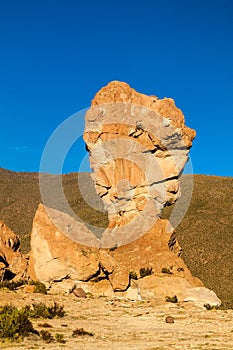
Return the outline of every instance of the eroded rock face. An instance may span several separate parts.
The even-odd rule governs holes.
[[[125,83],[112,82],[98,92],[93,101],[91,109],[87,112],[84,138],[89,152],[94,181],[97,192],[103,199],[109,218],[109,225],[101,237],[97,237],[88,226],[57,210],[40,205],[36,213],[31,236],[30,273],[31,278],[46,282],[61,281],[65,288],[72,288],[72,284],[85,291],[109,296],[116,292],[135,295],[135,298],[146,297],[164,297],[168,292],[180,294],[181,300],[186,289],[204,286],[200,280],[192,276],[181,257],[181,250],[169,221],[160,219],[161,210],[166,204],[175,202],[179,195],[179,178],[187,159],[195,132],[184,125],[184,116],[171,99],[160,100],[156,97],[139,94]]]
[[[28,263],[26,258],[19,252],[20,244],[19,237],[12,231],[2,222],[0,222],[0,280],[11,279],[15,278],[16,279],[25,278],[27,275],[27,267]]]
[[[138,93],[127,84],[115,81],[110,83],[99,91],[92,102],[92,106],[86,115],[86,123],[84,137],[90,156],[90,161],[93,172],[93,177],[97,192],[103,199],[109,218],[109,230],[104,233],[103,246],[118,245],[126,244],[138,237],[141,232],[145,233],[152,227],[164,206],[175,202],[179,195],[179,178],[187,160],[190,147],[195,136],[195,131],[184,125],[184,117],[180,109],[176,107],[174,101],[168,98],[160,100],[155,96],[148,96]],[[128,232],[136,231],[139,233],[132,236]]]
[[[174,233],[170,230],[168,221],[159,219],[151,230],[135,241],[121,247],[106,249],[86,246],[79,243],[74,240],[74,234],[83,231],[82,223],[75,223],[69,226],[69,230],[59,230],[57,226],[59,221],[65,223],[74,220],[67,214],[40,205],[35,216],[31,237],[31,250],[29,264],[29,274],[32,279],[47,282],[62,281],[68,278],[72,281],[79,281],[86,282],[90,291],[106,290],[109,294],[109,288],[113,292],[119,292],[127,290],[130,285],[132,272],[139,279],[141,276],[141,269],[150,270],[153,276],[167,276],[166,271],[169,271],[169,276],[178,277],[193,286],[202,286],[203,284],[198,279],[193,277],[181,258],[180,257],[180,248],[178,244],[174,239]],[[169,244],[172,238],[173,243],[171,247]],[[165,267],[165,273],[162,272]]]
[[[29,272],[32,279],[44,281],[61,280],[68,276],[73,279],[84,280],[88,280],[99,270],[98,249],[81,245],[72,239],[72,237],[58,229],[55,224],[57,217],[65,226],[65,222],[74,221],[74,219],[70,218],[67,214],[51,209],[49,212],[50,216],[43,205],[40,205],[35,215],[31,236],[31,249],[29,263]],[[74,226],[73,229],[82,232],[83,226]]]

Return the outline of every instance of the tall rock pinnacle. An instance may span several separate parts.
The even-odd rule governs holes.
[[[110,242],[119,245],[125,244],[133,240],[151,228],[160,214],[162,209],[165,205],[174,203],[179,195],[179,178],[188,158],[188,154],[195,136],[195,131],[185,126],[183,113],[175,105],[174,101],[169,98],[159,99],[155,96],[148,96],[137,92],[124,82],[113,81],[99,91],[93,99],[91,108],[86,115],[86,123],[84,137],[89,152],[94,181],[97,192],[103,199],[109,218],[109,229],[105,233],[105,246]]]

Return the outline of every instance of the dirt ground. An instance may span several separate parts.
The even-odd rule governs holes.
[[[65,317],[48,320],[43,319],[32,320],[34,328],[39,331],[45,329],[38,325],[47,321],[53,328],[46,329],[54,336],[57,332],[63,335],[66,343],[62,344],[55,341],[47,345],[39,336],[33,335],[17,343],[1,342],[0,349],[64,349],[90,350],[94,349],[129,350],[184,349],[201,349],[222,350],[233,349],[233,310],[214,310],[208,311],[204,308],[195,306],[189,303],[177,304],[155,301],[140,301],[134,302],[123,299],[111,299],[106,297],[79,299],[72,294],[66,295],[44,295],[21,292],[0,292],[0,306],[10,303],[19,307],[37,302],[43,302],[49,305],[55,301],[63,305],[66,312]],[[82,328],[86,331],[94,333],[93,337],[89,335],[73,337],[72,332],[78,328]],[[165,323],[166,316],[174,317],[174,323]]]

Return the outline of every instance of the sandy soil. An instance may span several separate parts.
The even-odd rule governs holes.
[[[112,299],[103,297],[97,298],[78,299],[73,295],[44,295],[19,292],[0,292],[0,306],[10,302],[18,307],[35,302],[44,302],[48,305],[55,301],[63,305],[67,314],[64,318],[48,320],[32,320],[35,329],[39,331],[43,329],[38,325],[46,321],[53,327],[48,329],[51,334],[62,333],[67,343],[61,344],[55,341],[47,345],[39,336],[33,335],[18,343],[0,343],[0,349],[64,349],[76,349],[81,350],[85,349],[138,350],[175,349],[201,349],[222,350],[233,349],[233,310],[214,310],[208,311],[202,307],[196,307],[188,303],[181,304],[163,303],[156,301],[143,301],[133,302],[122,299]],[[73,337],[72,333],[78,327],[95,334],[92,336],[83,336]],[[175,319],[173,324],[166,323],[165,319],[169,314]]]

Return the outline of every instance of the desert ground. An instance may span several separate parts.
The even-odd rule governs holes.
[[[59,333],[64,336],[65,344],[54,341],[48,344],[43,341],[40,337],[34,334],[18,342],[0,342],[0,349],[9,349],[14,350],[19,349],[70,349],[87,350],[101,349],[126,350],[130,349],[137,350],[178,349],[195,349],[224,350],[233,348],[233,310],[207,310],[202,306],[196,306],[190,303],[176,304],[154,300],[131,301],[120,298],[95,297],[89,298],[76,298],[73,294],[51,295],[45,295],[30,293],[26,293],[22,291],[12,292],[0,291],[0,306],[10,303],[18,307],[43,301],[47,306],[55,301],[64,307],[66,314],[63,318],[48,319],[32,319],[33,327],[40,332],[44,328],[40,326],[45,322],[53,326],[47,330],[53,335]],[[72,336],[73,331],[78,328],[82,328],[93,335]],[[166,316],[172,316],[175,323],[166,323]]]

